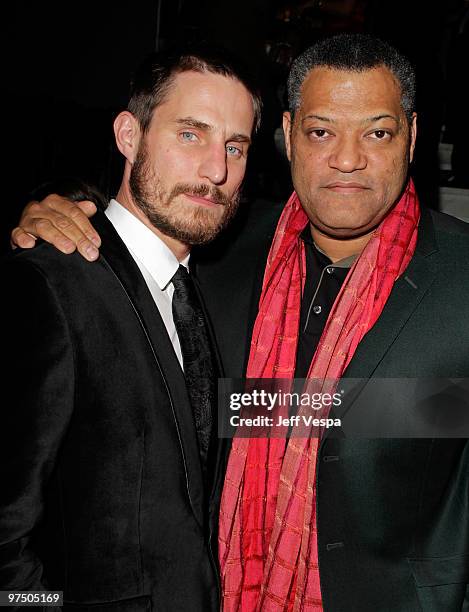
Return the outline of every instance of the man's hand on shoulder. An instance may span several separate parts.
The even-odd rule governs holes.
[[[19,224],[11,233],[11,247],[34,248],[38,237],[50,243],[63,253],[68,254],[77,250],[87,261],[95,261],[99,255],[100,238],[88,219],[98,211],[96,205],[90,200],[74,202],[56,194],[50,194],[42,200],[29,202],[23,211]]]

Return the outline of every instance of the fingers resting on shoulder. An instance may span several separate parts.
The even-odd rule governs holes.
[[[11,234],[11,243],[13,247],[30,248],[34,246],[38,237],[50,243],[62,252],[67,254],[78,250],[81,255],[90,261],[96,260],[99,254],[100,239],[89,220],[96,212],[96,205],[90,201],[74,202],[56,194],[51,194],[42,200],[29,202],[22,213],[18,227],[14,228]]]

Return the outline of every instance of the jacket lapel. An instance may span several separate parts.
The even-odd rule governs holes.
[[[429,289],[435,278],[436,268],[435,260],[438,256],[438,252],[432,220],[429,211],[422,209],[417,245],[414,255],[405,272],[396,282],[382,313],[375,325],[365,336],[361,342],[350,364],[345,373],[345,377],[369,378],[389,350],[392,344],[403,328]]]
[[[101,256],[106,262],[127,295],[143,329],[152,350],[155,360],[155,367],[159,369],[167,387],[184,462],[187,490],[192,509],[199,523],[203,525],[203,481],[195,426],[183,372],[178,361],[163,321],[156,305],[137,265],[112,225],[103,213],[98,213],[93,219],[93,223],[102,240]]]
[[[438,252],[431,215],[427,210],[422,209],[417,245],[414,255],[405,272],[396,282],[382,313],[374,326],[365,336],[360,343],[349,365],[344,374],[343,385],[346,390],[345,400],[341,408],[334,410],[334,416],[341,418],[346,414],[366,386],[376,369],[385,358],[392,345],[407,323],[434,281],[436,274]],[[361,379],[358,383],[346,384],[349,378]]]

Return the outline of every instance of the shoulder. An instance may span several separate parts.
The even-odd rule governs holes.
[[[47,278],[52,279],[56,278],[62,284],[73,283],[79,277],[81,281],[86,277],[92,278],[99,268],[102,268],[103,252],[108,248],[118,244],[122,250],[126,250],[119,236],[107,218],[102,212],[98,212],[93,218],[93,223],[102,238],[102,246],[98,260],[90,263],[76,251],[70,254],[64,254],[49,243],[39,240],[36,246],[30,249],[24,249],[18,248],[0,259],[2,270],[13,270],[20,271],[33,270]]]
[[[101,254],[96,261],[90,262],[85,259],[76,251],[70,254],[64,254],[48,243],[41,242],[32,249],[18,249],[4,257],[0,261],[0,272],[10,300],[16,301],[16,295],[22,295],[32,304],[37,304],[46,293],[53,295],[55,299],[62,303],[86,303],[89,295],[104,293],[104,288],[108,288],[114,276],[109,271],[105,259]]]
[[[469,265],[469,224],[449,215],[434,211],[430,211],[432,221],[437,245],[442,256],[450,260],[455,260],[464,265]]]
[[[441,234],[444,234],[460,236],[465,236],[467,241],[469,238],[469,223],[463,221],[453,216],[444,213],[431,210],[430,213],[436,231]]]
[[[419,236],[416,251],[412,261],[409,265],[409,272],[418,274],[431,275],[433,281],[427,296],[436,300],[437,308],[442,309],[443,303],[449,308],[457,307],[460,317],[464,312],[467,318],[469,298],[469,284],[467,280],[469,276],[469,225],[451,216],[433,211],[423,210],[419,230]]]
[[[65,320],[58,289],[60,285],[60,279],[66,277],[62,270],[61,274],[57,268],[51,271],[60,255],[65,258],[63,254],[53,253],[54,249],[50,245],[42,244],[28,250],[17,250],[0,259],[0,271],[6,298],[1,302],[1,326],[6,345],[11,352],[21,337],[24,345],[30,350],[34,339],[43,338],[53,329],[63,329],[61,322]]]
[[[64,254],[51,245],[43,242],[31,249],[18,249],[2,258],[0,264],[4,275],[10,276],[19,280],[26,275],[30,277],[36,276],[46,279],[51,279],[56,278],[65,283],[69,279],[73,279],[73,271],[81,268],[85,268],[88,262],[76,252],[68,255]]]

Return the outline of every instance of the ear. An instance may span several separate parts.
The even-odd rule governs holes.
[[[417,114],[413,112],[412,117],[412,121],[410,127],[410,145],[409,156],[410,162],[412,162],[414,154],[416,140],[417,134]]]
[[[289,161],[291,161],[291,130],[292,124],[290,112],[283,112],[283,127],[285,143],[286,150],[287,156]]]
[[[136,157],[141,136],[141,131],[137,120],[129,111],[122,111],[116,118],[113,125],[116,143],[119,150],[128,161],[132,165]]]

